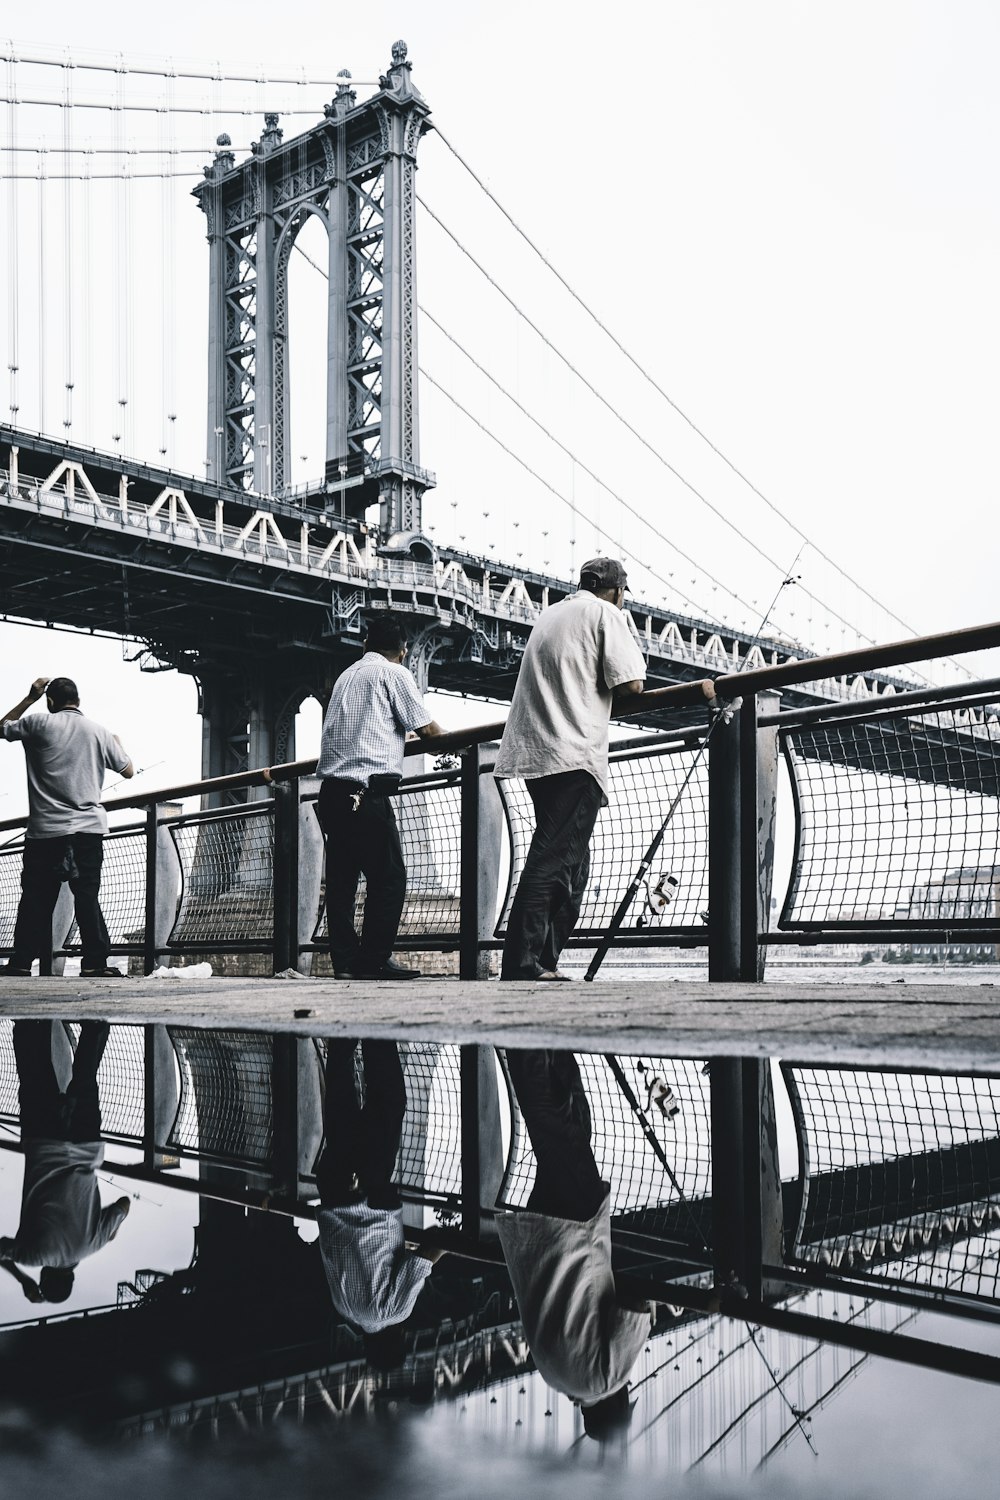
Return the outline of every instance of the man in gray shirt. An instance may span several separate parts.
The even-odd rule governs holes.
[[[4,716],[0,728],[4,741],[22,741],[25,750],[29,807],[19,905],[11,959],[0,975],[29,977],[32,963],[50,945],[52,917],[62,882],[67,881],[72,889],[82,948],[82,974],[87,977],[122,977],[119,970],[108,967],[110,940],[99,902],[104,837],[109,825],[100,800],[105,769],[112,769],[128,779],[134,774],[132,762],[115,735],[81,714],[77,686],[67,677],[35,679],[27,695]],[[45,693],[49,715],[21,715]]]
[[[536,825],[508,921],[501,968],[502,980],[563,979],[557,967],[560,954],[578,918],[589,872],[589,845],[600,807],[607,803],[609,724],[613,698],[641,693],[646,673],[645,659],[629,631],[622,612],[627,579],[623,567],[613,559],[598,557],[582,565],[579,591],[544,611],[532,630],[524,654],[495,767],[496,778],[524,777],[534,807]]]
[[[97,1074],[111,1029],[106,1022],[82,1022],[67,1086],[60,1088],[53,1057],[54,1032],[60,1024],[49,1021],[16,1021],[12,1032],[19,1084],[21,1138],[25,1161],[20,1221],[15,1236],[0,1238],[0,1261],[7,1269],[25,1265],[41,1268],[37,1286],[41,1301],[64,1302],[73,1290],[75,1270],[81,1260],[97,1252],[116,1235],[131,1206],[126,1196],[102,1208],[96,1173],[104,1159]],[[22,1275],[16,1275],[30,1300],[33,1283]]]

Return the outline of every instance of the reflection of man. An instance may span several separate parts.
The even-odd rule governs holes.
[[[406,1106],[405,1082],[395,1041],[362,1041],[365,1099],[363,1108],[357,1097],[354,1041],[333,1038],[328,1043],[325,1108],[326,1145],[316,1174],[321,1203],[318,1215],[320,1247],[332,1300],[337,1310],[365,1333],[368,1362],[386,1370],[403,1362],[403,1327],[435,1262],[442,1252],[415,1254],[406,1248],[400,1194],[392,1180]]]
[[[411,673],[402,665],[407,647],[404,627],[396,617],[385,613],[370,621],[364,655],[337,678],[325,716],[317,771],[321,784],[317,813],[326,837],[326,902],[330,950],[336,977],[405,980],[419,977],[419,971],[396,964],[391,957],[405,900],[406,870],[390,795],[400,784],[407,732],[429,741],[443,733],[428,713]],[[367,877],[364,916],[360,940],[353,925],[359,875]]]
[[[525,1211],[497,1213],[497,1227],[529,1346],[537,1367],[546,1383],[581,1404],[586,1432],[601,1439],[630,1420],[627,1378],[651,1330],[649,1305],[632,1309],[618,1299],[612,1267],[609,1186],[601,1180],[590,1144],[591,1112],[575,1057],[564,1051],[527,1050],[507,1052],[508,1069],[536,1157],[536,1179]]]
[[[595,558],[582,566],[578,592],[544,611],[533,628],[520,667],[511,708],[496,759],[495,773],[498,778],[524,777],[534,808],[536,825],[509,916],[501,969],[502,979],[563,979],[557,967],[560,954],[578,919],[589,872],[589,845],[600,807],[607,802],[609,725],[613,697],[641,694],[646,673],[644,658],[628,629],[622,611],[627,580],[623,567],[611,558]]]
[[[0,973],[15,976],[30,976],[32,961],[50,946],[51,918],[64,880],[73,892],[82,949],[82,975],[89,977],[121,977],[120,970],[108,967],[110,940],[99,902],[104,838],[109,826],[100,800],[105,769],[114,769],[127,778],[133,776],[133,764],[115,734],[81,714],[77,686],[67,677],[35,679],[27,695],[3,717],[2,734],[7,741],[21,740],[25,751],[29,803],[20,898],[10,962]],[[21,716],[45,692],[49,714]]]
[[[0,1238],[0,1261],[41,1267],[37,1288],[43,1301],[64,1302],[72,1291],[76,1265],[113,1239],[131,1206],[126,1196],[102,1209],[96,1175],[104,1159],[97,1075],[110,1030],[107,1023],[83,1022],[75,1054],[71,1079],[65,1091],[60,1090],[52,1058],[52,1021],[19,1021],[14,1023],[13,1038],[19,1081],[21,1136],[25,1163],[20,1223],[15,1236]],[[14,1271],[31,1301],[33,1282]]]

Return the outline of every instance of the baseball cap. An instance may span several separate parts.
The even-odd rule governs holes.
[[[625,570],[621,563],[614,559],[606,557],[597,557],[586,562],[581,566],[580,575],[581,586],[586,578],[602,589],[627,587],[627,578]]]

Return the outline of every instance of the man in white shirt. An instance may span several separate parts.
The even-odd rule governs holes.
[[[326,906],[331,957],[336,978],[410,979],[419,977],[419,971],[396,964],[391,957],[405,899],[406,869],[390,797],[401,781],[405,742],[409,732],[429,741],[445,732],[429,716],[411,673],[402,664],[407,648],[405,631],[398,617],[383,613],[370,621],[364,655],[341,674],[334,686],[324,720],[317,773],[321,781],[318,815],[326,837]],[[354,919],[358,879],[363,873],[367,884],[362,932],[357,936]]]
[[[582,1409],[586,1433],[600,1439],[629,1424],[630,1412],[628,1377],[651,1332],[650,1304],[630,1305],[618,1296],[612,1264],[609,1184],[601,1179],[591,1145],[591,1112],[576,1057],[569,1051],[526,1049],[506,1052],[507,1067],[536,1158],[536,1179],[525,1210],[496,1213],[497,1228],[528,1343],[536,1365],[547,1385],[569,1396]]]
[[[111,768],[127,779],[134,774],[132,762],[115,734],[81,714],[77,685],[67,677],[35,679],[27,695],[2,718],[2,739],[22,742],[25,751],[29,805],[20,900],[10,961],[0,974],[27,977],[33,962],[51,944],[51,920],[62,882],[67,881],[72,889],[82,948],[82,974],[86,977],[121,977],[120,970],[108,967],[110,941],[99,902],[104,838],[109,826],[100,800],[105,770]],[[21,715],[45,693],[49,714]]]
[[[326,1143],[316,1174],[321,1203],[317,1216],[320,1250],[334,1307],[364,1333],[368,1361],[381,1369],[401,1364],[405,1347],[403,1327],[441,1250],[416,1253],[407,1248],[398,1186],[392,1181],[406,1107],[405,1083],[396,1041],[367,1039],[361,1042],[365,1098],[363,1108],[357,1097],[354,1039],[330,1038],[327,1044],[324,1116]]]
[[[622,615],[627,578],[621,564],[610,558],[595,558],[582,566],[578,592],[544,611],[532,630],[524,654],[495,766],[496,778],[524,777],[534,806],[536,825],[509,916],[500,977],[505,980],[562,979],[558,958],[576,923],[589,873],[589,844],[601,805],[607,804],[609,724],[613,698],[642,693],[647,664]]]

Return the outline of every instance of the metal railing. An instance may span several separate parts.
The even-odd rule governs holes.
[[[666,838],[614,939],[619,947],[707,947],[711,979],[760,979],[768,945],[828,942],[1000,943],[1000,678],[781,712],[781,685],[1000,644],[1000,624],[962,632],[658,689],[619,707],[618,716],[673,725],[611,746],[609,803],[599,816],[576,945],[594,945],[606,931],[656,832],[670,813]],[[109,811],[143,810],[145,820],[116,826],[107,840],[102,895],[115,953],[142,959],[144,969],[191,956],[246,954],[277,970],[308,964],[325,951],[322,838],[315,812],[315,761],[302,761],[261,771],[109,799]],[[489,972],[489,950],[500,946],[533,826],[530,803],[523,782],[494,783],[492,741],[503,726],[489,724],[433,742],[440,759],[432,772],[403,779],[395,802],[410,879],[398,945],[409,950],[458,951],[464,978]],[[24,819],[0,822],[15,837],[0,849],[0,953],[11,950]],[[792,792],[791,873],[772,921],[779,779],[783,765]],[[78,951],[66,902],[56,912],[55,957]],[[196,794],[202,810],[183,811],[178,802]]]

